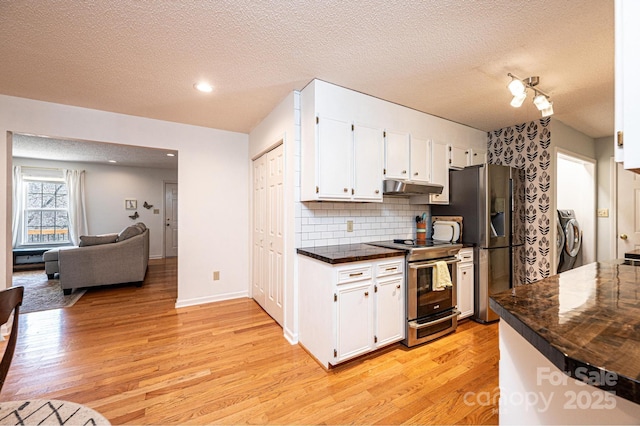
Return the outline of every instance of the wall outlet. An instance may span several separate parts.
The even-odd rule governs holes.
[[[347,232],[353,232],[353,220],[349,220],[346,222],[347,226]]]
[[[606,209],[598,209],[597,212],[597,216],[600,217],[609,217],[609,210],[605,208]]]
[[[220,279],[220,272],[218,271],[214,271],[213,274],[213,280],[216,281]]]

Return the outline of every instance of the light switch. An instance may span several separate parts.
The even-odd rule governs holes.
[[[153,214],[159,214],[160,210],[159,212],[159,209],[154,209],[153,212]]]
[[[597,216],[600,217],[609,217],[609,210],[605,208],[606,209],[598,209],[597,212]]]

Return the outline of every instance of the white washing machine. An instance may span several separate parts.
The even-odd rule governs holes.
[[[560,222],[559,216],[557,213],[556,218],[556,250],[555,263],[559,270],[560,261],[561,261],[565,243],[565,235],[564,230]]]
[[[577,256],[581,247],[582,231],[578,222],[575,217],[575,212],[572,210],[558,210],[558,218],[564,237],[563,247],[561,251],[558,266],[558,272],[562,272],[573,268],[575,264]],[[559,229],[557,233],[561,233]]]

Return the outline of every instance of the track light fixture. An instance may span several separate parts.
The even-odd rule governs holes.
[[[512,79],[507,86],[513,97],[510,105],[517,108],[522,105],[527,95],[527,89],[534,90],[534,95],[533,102],[537,108],[541,113],[543,117],[547,117],[553,115],[553,102],[550,101],[548,95],[535,87],[539,84],[539,77],[535,76],[529,77],[525,79],[521,79],[510,73],[507,75],[512,78]]]

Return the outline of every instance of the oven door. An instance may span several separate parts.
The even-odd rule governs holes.
[[[453,286],[440,290],[435,289],[435,284],[433,277],[436,261],[417,262],[409,264],[408,290],[407,297],[407,318],[409,321],[437,314],[451,309],[455,307],[457,302],[456,291],[457,284],[456,269],[456,265],[459,261],[456,257],[442,259],[447,265]]]

